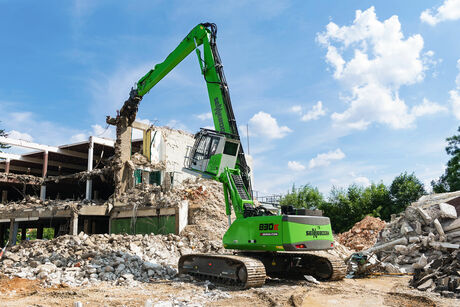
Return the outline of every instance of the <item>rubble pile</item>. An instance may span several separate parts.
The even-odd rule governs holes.
[[[222,184],[213,180],[203,179],[186,179],[182,184],[182,194],[189,202],[189,225],[185,227],[184,232],[192,236],[199,236],[222,246],[222,237],[229,227],[225,209],[225,202],[223,188]],[[236,219],[232,207],[232,220]]]
[[[453,252],[444,254],[443,257],[433,260],[422,268],[416,269],[413,279],[411,281],[410,285],[422,291],[433,291],[440,292],[443,296],[460,298],[460,253],[458,249]],[[427,259],[423,259],[423,264]]]
[[[62,200],[51,200],[49,199],[45,200],[41,200],[39,197],[27,195],[23,200],[13,201],[3,204],[0,203],[0,211],[8,211],[12,212],[17,210],[32,209],[42,209],[53,208],[65,210],[70,209],[80,209],[83,205],[87,206],[92,205],[101,205],[103,202],[92,200],[68,200],[70,199]]]
[[[63,180],[68,179],[75,179],[80,181],[84,181],[98,177],[103,181],[112,180],[111,178],[113,175],[113,171],[112,167],[108,166],[104,166],[103,168],[96,168],[90,171],[83,171],[76,173],[68,175],[53,176],[49,176],[43,181],[46,183],[51,182],[58,183]]]
[[[357,223],[348,231],[337,235],[337,240],[343,245],[352,250],[356,251],[360,251],[368,248],[374,245],[377,239],[379,233],[385,226],[385,222],[378,218],[367,216],[364,219]]]
[[[159,170],[164,170],[166,169],[166,165],[165,161],[162,161],[158,163],[153,163],[149,161],[148,160],[145,156],[140,153],[133,153],[135,154],[131,155],[131,159],[130,161],[135,165],[142,166],[146,166],[152,168],[150,169]]]
[[[0,172],[0,181],[5,182],[14,182],[26,184],[37,185],[41,185],[43,181],[44,180],[40,177],[32,175],[18,174],[14,174],[10,173]]]
[[[455,207],[442,201],[448,201],[441,198],[435,201],[430,197],[422,197],[418,202],[413,204],[397,216],[393,216],[391,222],[387,224],[380,234],[377,244],[367,251],[376,253],[382,262],[382,266],[387,272],[394,273],[400,272],[407,273],[415,273],[412,284],[421,290],[437,291],[447,296],[455,295],[453,290],[460,292],[460,288],[457,290],[457,284],[460,285],[459,281],[460,275],[458,263],[460,243],[460,219],[457,219],[457,213]]]
[[[210,242],[185,235],[180,237],[172,234],[166,235],[118,235],[114,234],[94,235],[89,236],[81,232],[78,236],[61,236],[50,241],[44,240],[29,241],[13,247],[6,252],[0,265],[0,272],[6,275],[24,278],[42,280],[44,285],[66,284],[70,286],[80,286],[88,284],[96,284],[102,281],[106,281],[116,285],[136,285],[135,281],[142,282],[147,282],[153,279],[173,279],[177,273],[176,268],[178,259],[183,254],[194,252],[202,253],[209,252],[219,252],[217,248]]]

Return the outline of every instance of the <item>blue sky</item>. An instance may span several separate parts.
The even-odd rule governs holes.
[[[105,115],[115,115],[127,97],[131,86],[155,64],[163,60],[195,25],[201,22],[215,22],[218,27],[217,41],[227,79],[238,124],[243,135],[249,124],[250,153],[254,164],[255,189],[267,194],[287,191],[293,185],[313,184],[326,194],[333,185],[345,187],[352,183],[367,185],[371,182],[391,183],[392,179],[403,171],[414,172],[426,184],[441,175],[448,158],[444,151],[445,138],[455,133],[460,119],[460,46],[457,29],[460,25],[460,0],[432,1],[154,1],[0,1],[1,68],[0,73],[0,127],[7,130],[11,136],[46,144],[55,145],[83,140],[90,135],[113,137],[113,130],[105,130]],[[150,92],[141,103],[138,118],[160,125],[167,125],[193,132],[212,123],[208,115],[210,110],[206,90],[195,55],[192,54]]]

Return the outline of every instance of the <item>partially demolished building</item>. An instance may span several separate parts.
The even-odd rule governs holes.
[[[55,237],[61,234],[76,234],[82,231],[88,234],[107,233],[179,233],[187,223],[188,205],[187,201],[180,197],[180,193],[172,193],[171,189],[193,175],[187,173],[183,168],[188,148],[193,145],[194,140],[192,135],[182,131],[135,122],[122,130],[113,118],[107,122],[117,125],[117,141],[93,136],[86,141],[56,147],[3,137],[0,138],[1,143],[35,150],[32,152],[20,155],[0,153],[0,190],[2,197],[0,207],[0,243],[4,245],[8,239],[11,245],[16,243],[17,232],[21,232],[21,240],[27,239],[27,229],[37,229],[37,238],[43,238],[43,228],[53,228]],[[132,139],[132,129],[137,129],[143,132],[143,139]]]

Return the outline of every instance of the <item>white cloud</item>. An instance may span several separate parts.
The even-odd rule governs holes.
[[[373,122],[384,124],[394,129],[400,129],[413,127],[416,116],[399,96],[399,88],[404,85],[410,85],[422,81],[424,77],[424,72],[427,68],[423,56],[430,56],[421,54],[424,44],[422,36],[418,34],[404,38],[398,16],[395,15],[383,21],[379,21],[376,16],[374,6],[365,11],[357,10],[355,19],[352,25],[340,27],[331,21],[327,26],[326,31],[317,35],[318,42],[327,48],[326,60],[334,69],[333,77],[341,82],[350,95],[344,99],[349,107],[342,113],[334,112],[331,117],[337,127],[352,129],[365,129]]]
[[[331,161],[337,160],[341,160],[345,158],[345,154],[339,148],[334,151],[330,151],[326,153],[320,154],[319,154],[314,158],[312,158],[309,162],[309,168],[311,169],[317,167],[325,166],[330,165]]]
[[[266,137],[270,139],[277,139],[285,137],[289,133],[293,131],[286,126],[279,126],[276,119],[269,114],[261,111],[256,114],[249,120],[250,132],[253,135]]]
[[[362,186],[367,187],[371,185],[370,181],[367,177],[361,176],[354,178],[353,182],[357,184],[357,185],[361,185]]]
[[[460,96],[459,92],[455,90],[452,90],[449,92],[450,96],[450,101],[452,105],[452,109],[454,116],[458,119],[460,119]]]
[[[420,16],[421,21],[427,23],[432,26],[434,26],[440,22],[448,20],[455,20],[460,19],[460,0],[445,0],[443,4],[436,9],[428,9],[422,12]]]
[[[431,103],[428,99],[424,98],[422,104],[414,106],[411,110],[411,113],[416,117],[422,116],[429,115],[441,112],[446,112],[447,108],[436,103],[432,102]]]
[[[203,121],[212,119],[212,113],[210,112],[205,113],[196,115],[197,118]]]
[[[288,161],[288,168],[294,171],[302,171],[306,169],[306,167],[300,163],[296,161]]]
[[[290,109],[291,112],[293,113],[297,113],[301,114],[302,111],[302,107],[299,105],[294,105],[296,106],[292,106]]]
[[[304,121],[316,120],[320,117],[325,115],[326,113],[322,106],[322,102],[318,100],[317,104],[312,107],[312,109],[302,116],[301,120]]]
[[[450,91],[449,92],[450,96],[450,100],[453,114],[458,119],[460,119],[460,58],[457,62],[457,67],[459,71],[455,81],[456,85],[456,88]]]
[[[33,137],[29,134],[27,133],[23,133],[16,130],[10,130],[12,131],[8,131],[7,134],[9,138],[17,139],[31,142],[33,141]]]

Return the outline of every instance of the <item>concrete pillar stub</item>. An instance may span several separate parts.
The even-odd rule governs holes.
[[[70,229],[70,235],[78,235],[78,214],[74,213],[71,218]]]
[[[2,196],[1,203],[6,204],[8,200],[7,199],[8,192],[7,190],[3,190],[2,192]]]
[[[13,219],[10,220],[9,237],[9,246],[13,246],[16,245],[18,228],[18,222],[14,222],[16,221]]]
[[[10,159],[6,159],[5,166],[5,173],[8,174],[9,174],[10,170]]]
[[[37,228],[37,239],[43,239],[43,231],[44,229],[43,224],[39,224]]]
[[[46,198],[46,185],[42,185],[40,189],[40,200],[44,201]]]

